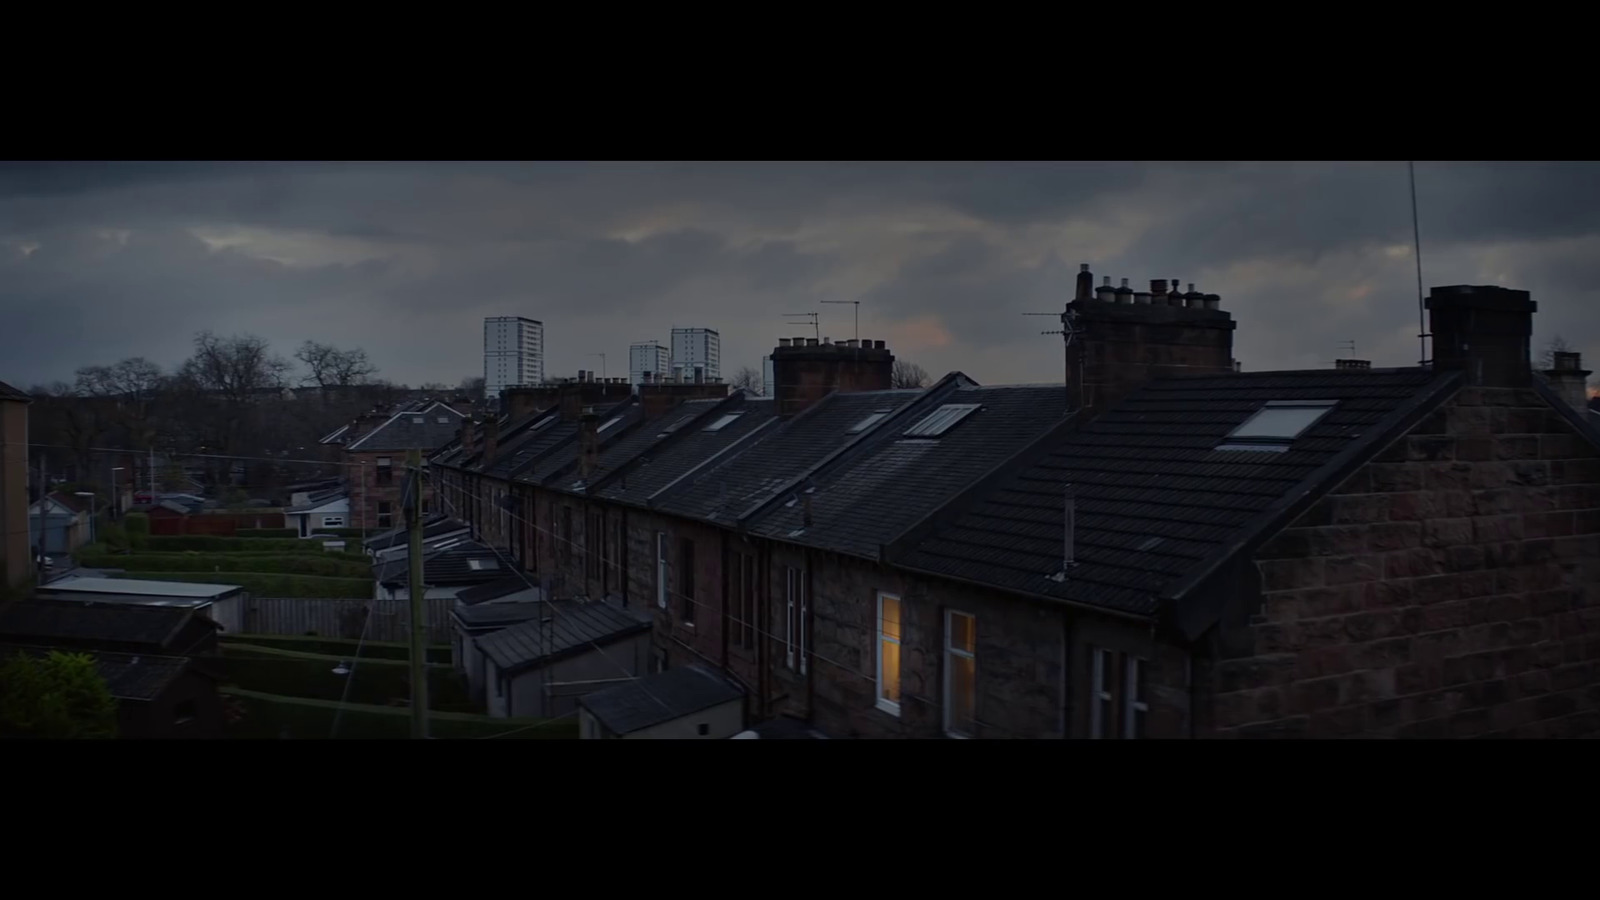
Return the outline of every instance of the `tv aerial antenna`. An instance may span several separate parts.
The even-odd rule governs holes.
[[[1062,323],[1062,328],[1050,330],[1040,331],[1041,335],[1062,335],[1066,346],[1071,345],[1077,333],[1076,329],[1077,311],[1069,309],[1059,313],[1047,313],[1039,312],[1021,313],[1025,316],[1048,316],[1056,318]]]
[[[856,300],[821,300],[820,303],[829,304],[849,304],[854,306],[855,310],[854,330],[855,330],[854,338],[859,342],[859,311],[860,301]]]
[[[795,319],[808,318],[813,327],[815,337],[820,343],[820,334],[819,313],[815,312],[805,312],[807,313],[784,314],[785,319]],[[789,322],[786,324],[800,324],[796,322]]]

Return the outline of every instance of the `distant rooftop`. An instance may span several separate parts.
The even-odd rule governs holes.
[[[181,598],[199,600],[217,599],[243,589],[237,585],[160,581],[80,576],[69,576],[41,587],[43,592],[66,592],[95,594],[109,597],[117,595],[150,598]]]

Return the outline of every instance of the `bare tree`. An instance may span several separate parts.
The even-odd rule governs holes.
[[[483,404],[486,400],[486,379],[482,376],[469,376],[462,379],[458,386],[457,390],[468,398],[475,404]]]
[[[184,413],[197,427],[193,436],[213,454],[227,454],[242,446],[250,436],[259,436],[261,420],[257,406],[269,400],[280,404],[289,364],[273,352],[265,340],[250,334],[223,338],[205,330],[195,336],[195,353],[180,368],[176,385],[184,399]],[[223,483],[227,477],[219,471],[214,482]]]
[[[1554,369],[1554,355],[1558,352],[1570,352],[1574,350],[1562,336],[1556,335],[1546,343],[1536,363],[1536,369],[1541,371]]]
[[[169,381],[158,365],[142,357],[133,357],[108,366],[86,366],[76,372],[76,389],[79,396],[106,399],[115,405],[110,411],[112,423],[125,429],[122,446],[140,450],[152,448],[159,426],[157,405]]]
[[[342,350],[331,345],[306,340],[295,353],[295,357],[307,367],[309,373],[302,378],[303,383],[325,389],[332,387],[347,387],[364,383],[379,371],[362,349]]]
[[[896,389],[917,388],[925,388],[931,383],[931,379],[927,371],[917,364],[904,360],[897,359],[893,364],[891,375],[891,386]]]
[[[744,366],[737,371],[730,382],[731,386],[736,389],[741,389],[751,394],[759,396],[764,394],[763,376],[759,371],[749,366]]]

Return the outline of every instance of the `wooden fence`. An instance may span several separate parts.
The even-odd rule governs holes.
[[[246,600],[242,632],[248,634],[299,635],[313,634],[324,637],[351,639],[361,638],[367,609],[371,608],[371,620],[366,629],[365,640],[402,643],[409,640],[410,613],[408,600],[367,600],[359,599],[251,597]],[[431,644],[449,644],[451,635],[450,614],[454,606],[455,598],[429,598],[425,601],[427,616],[427,641]]]
[[[258,512],[202,512],[184,516],[164,513],[150,516],[150,534],[162,536],[203,535],[230,537],[235,536],[238,529],[285,528],[285,515],[277,509]]]

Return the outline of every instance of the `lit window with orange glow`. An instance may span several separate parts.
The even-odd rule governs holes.
[[[900,714],[901,616],[901,600],[893,595],[880,593],[878,597],[878,635],[877,708],[896,716]]]

